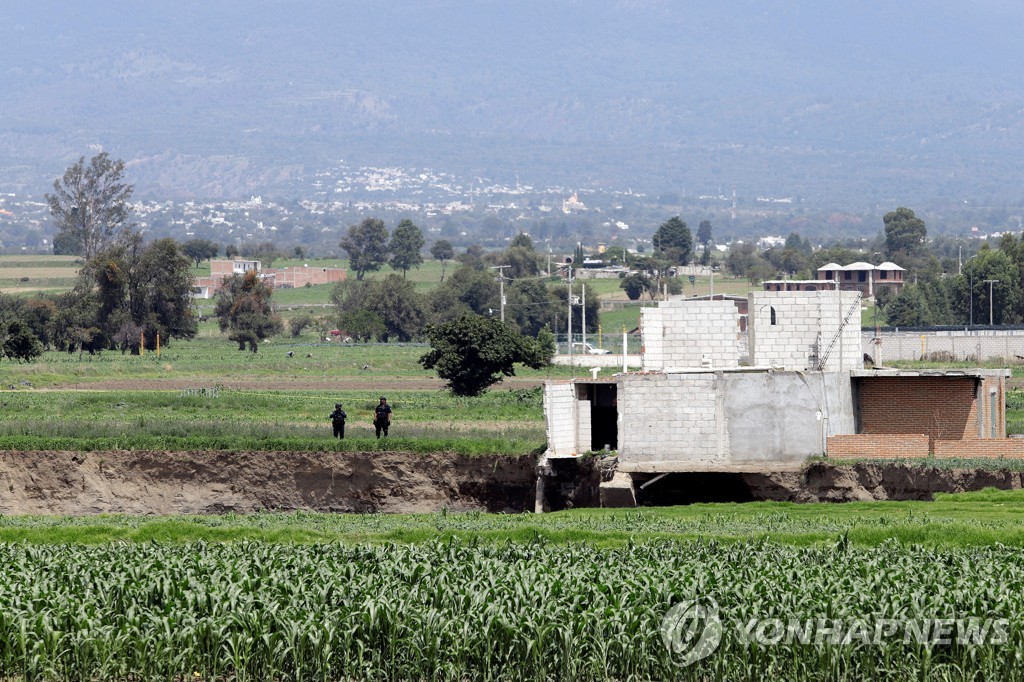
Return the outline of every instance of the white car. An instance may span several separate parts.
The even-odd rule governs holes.
[[[600,355],[611,354],[609,350],[592,346],[590,343],[572,343],[572,349],[573,353],[582,354]]]

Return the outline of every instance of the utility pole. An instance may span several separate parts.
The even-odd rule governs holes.
[[[989,300],[990,306],[990,318],[989,327],[993,326],[993,287],[994,283],[998,283],[1000,280],[992,279],[985,279],[984,282],[989,284],[990,292]]]
[[[582,299],[581,313],[582,315],[582,343],[581,348],[585,353],[587,349],[586,346],[586,283],[581,285]]]
[[[572,365],[572,356],[573,352],[572,341],[572,275],[572,266],[571,264],[567,266],[568,276],[568,292],[567,296],[568,308],[568,323],[567,330],[568,352],[570,356],[570,365]]]
[[[504,284],[505,278],[503,274],[503,269],[512,266],[508,265],[501,265],[499,266],[492,266],[492,269],[498,270],[498,275],[500,290],[500,318],[501,322],[505,322],[505,309],[506,299],[504,293]]]

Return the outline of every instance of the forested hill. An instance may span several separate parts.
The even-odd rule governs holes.
[[[465,2],[461,0],[308,0],[297,2],[250,0],[68,2],[63,0],[0,4],[0,187],[39,192],[93,144],[129,161],[140,195],[236,197],[259,191],[302,193],[296,182],[330,161],[429,167],[507,181],[518,175],[526,181],[700,194],[738,187],[745,195],[790,196],[818,205],[865,207],[970,200],[1011,206],[1021,202],[1019,160],[1024,152],[1024,66],[1017,33],[1024,24],[1024,3],[1006,0],[922,0],[824,3],[819,0],[737,0],[726,3],[620,0]]]

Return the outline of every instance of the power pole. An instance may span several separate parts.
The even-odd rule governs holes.
[[[985,279],[984,282],[989,284],[990,292],[989,300],[990,304],[990,320],[989,327],[993,326],[993,287],[994,283],[998,283],[1000,280],[992,279]]]
[[[503,269],[512,266],[508,265],[502,265],[500,266],[492,266],[492,269],[498,270],[498,275],[500,290],[500,318],[501,322],[505,322],[505,307],[506,301],[504,293],[504,284],[505,278],[503,274]]]
[[[568,293],[567,297],[568,307],[568,327],[567,325],[568,352],[570,356],[570,365],[572,365],[572,355],[573,353],[572,340],[572,265],[571,264],[567,267],[568,275]]]

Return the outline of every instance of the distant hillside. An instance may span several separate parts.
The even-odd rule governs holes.
[[[824,3],[810,0],[709,3],[646,0],[482,3],[453,0],[375,2],[314,0],[292,3],[253,0],[75,3],[47,1],[0,6],[0,187],[39,191],[93,144],[129,161],[141,195],[228,197],[260,192],[300,195],[304,177],[330,161],[436,167],[465,175],[582,186],[629,187],[694,195],[737,186],[745,195],[800,196],[808,205],[846,207],[971,201],[1014,206],[1021,202],[1019,160],[1024,152],[1024,71],[1017,33],[1024,24],[1024,4],[999,0]]]

